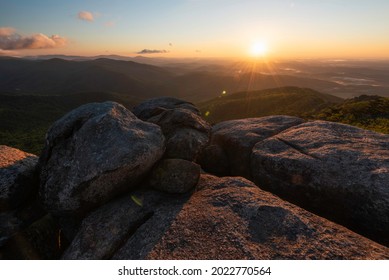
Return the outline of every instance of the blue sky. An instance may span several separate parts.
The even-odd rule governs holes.
[[[91,55],[113,53],[123,55],[135,55],[144,49],[156,51],[153,55],[177,57],[207,56],[240,57],[249,55],[250,46],[257,42],[261,42],[267,46],[267,55],[279,57],[389,57],[389,1],[379,0],[321,0],[274,0],[270,1],[228,0],[174,0],[152,1],[112,0],[96,0],[36,1],[20,0],[6,1],[0,0],[0,37],[0,52],[20,55],[60,53],[68,54]],[[78,14],[85,11],[84,18]],[[13,40],[19,40],[16,44]]]

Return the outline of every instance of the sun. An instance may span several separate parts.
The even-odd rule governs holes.
[[[266,43],[261,41],[262,42],[257,41],[259,42],[255,42],[251,45],[250,52],[251,56],[255,57],[259,57],[264,56],[266,55],[268,51],[268,47]]]

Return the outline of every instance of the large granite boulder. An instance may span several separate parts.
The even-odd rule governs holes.
[[[172,196],[154,191],[137,191],[115,201],[109,203],[99,208],[87,216],[83,221],[79,231],[74,239],[62,257],[64,259],[109,259],[132,238],[136,235],[136,239],[132,244],[133,248],[128,252],[132,259],[142,259],[150,251],[161,236],[167,229],[177,213],[187,198],[186,196]]]
[[[292,202],[341,224],[384,244],[389,245],[389,136],[341,124],[322,121],[316,121],[299,125],[256,144],[253,150],[251,161],[251,169],[255,182],[260,186]]]
[[[137,192],[101,207],[85,218],[78,234],[63,256],[63,259],[235,259],[389,259],[389,249],[325,219],[306,211],[262,190],[248,180],[237,177],[218,178],[210,175],[202,175],[196,191],[192,196],[182,195],[171,195],[150,191]]]
[[[104,103],[93,103],[81,106],[67,114],[55,123],[48,132],[45,147],[39,161],[41,171],[40,175],[41,183],[40,191],[41,197],[48,211],[56,215],[68,215],[75,214],[82,215],[89,210],[108,201],[119,194],[126,192],[136,185],[151,168],[162,156],[165,149],[164,136],[158,126],[140,120],[123,106],[114,102],[106,102]]]
[[[212,129],[210,145],[204,151],[200,161],[204,169],[214,174],[222,176],[228,175],[241,176],[251,179],[250,168],[250,159],[252,149],[256,143],[281,132],[286,129],[304,122],[301,118],[286,116],[267,116],[269,117],[241,119],[222,122],[215,125]]]
[[[173,98],[166,97],[160,98],[152,99],[140,104],[133,109],[134,114],[146,121],[156,124],[160,126],[166,138],[166,147],[165,158],[178,158],[191,161],[195,161],[209,142],[209,136],[211,128],[209,124],[201,117],[197,108],[192,103]]]
[[[148,254],[146,258],[153,259],[377,259],[387,259],[389,255],[389,249],[331,222],[284,201],[273,195],[262,190],[249,181],[236,177],[218,178],[204,174],[198,186],[198,190],[183,207],[167,231],[160,240]],[[131,250],[131,241],[114,257],[126,259],[126,252]]]
[[[38,157],[32,154],[27,153],[20,150],[3,145],[0,145],[0,211],[3,211],[17,208],[22,203],[32,195],[32,193],[36,192],[38,187],[38,182],[36,174],[36,166],[38,162]]]

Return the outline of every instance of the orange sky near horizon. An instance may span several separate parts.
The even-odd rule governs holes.
[[[252,47],[259,43],[266,46],[266,51],[258,55],[269,59],[282,58],[385,59],[389,59],[389,18],[386,13],[389,9],[389,1],[379,0],[364,1],[360,0],[351,1],[337,0],[318,1],[314,0],[277,0],[271,1],[231,0],[201,0],[133,1],[113,0],[79,1],[71,0],[58,3],[47,0],[30,1],[24,0],[16,0],[3,3],[0,12],[0,54],[17,56],[55,54],[91,56],[113,54],[128,56],[197,57],[249,58],[253,56]]]

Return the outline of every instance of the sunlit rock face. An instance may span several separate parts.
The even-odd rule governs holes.
[[[198,110],[192,103],[173,98],[165,97],[148,100],[140,104],[133,109],[134,114],[146,121],[156,124],[160,126],[167,140],[166,147],[165,158],[177,158],[192,161],[196,160],[208,143],[211,127],[200,115]]]
[[[389,136],[330,122],[306,122],[298,117],[276,116],[220,122],[212,128],[201,117],[193,104],[173,98],[158,98],[143,103],[134,108],[136,116],[121,105],[113,102],[87,104],[72,111],[56,122],[47,133],[46,144],[37,164],[40,177],[40,196],[33,187],[27,200],[20,190],[30,191],[30,184],[15,185],[20,175],[35,170],[37,157],[0,145],[1,182],[0,203],[0,258],[127,259],[389,259],[388,234]],[[209,172],[221,176],[231,175],[244,177],[216,177]]]
[[[228,177],[220,178],[208,175],[202,175],[195,191],[191,196],[185,195],[178,196],[154,191],[136,192],[105,205],[90,214],[83,222],[77,235],[63,256],[64,259],[384,259],[389,257],[389,249],[331,222],[306,211],[262,190],[251,182],[241,177]]]
[[[20,150],[3,145],[0,145],[0,259],[2,258],[1,247],[10,239],[33,222],[41,217],[44,213],[36,199],[39,184],[38,180],[38,176],[36,172],[36,166],[38,161],[38,157],[32,154],[27,153]]]
[[[26,153],[20,150],[3,145],[0,145],[0,211],[3,211],[16,208],[30,196],[33,192],[37,190],[37,183],[35,171],[38,160],[38,157],[32,154]]]
[[[201,162],[205,169],[210,172],[219,175],[231,175],[242,176],[249,179],[251,178],[250,169],[250,159],[252,148],[256,143],[274,135],[293,126],[300,124],[304,122],[301,118],[286,116],[270,116],[268,117],[254,118],[234,120],[227,121],[216,124],[212,129],[210,145],[206,149],[201,158]]]
[[[55,123],[48,132],[45,147],[40,159],[40,174],[41,184],[40,191],[41,197],[48,211],[57,215],[69,215],[75,213],[82,213],[107,201],[119,194],[127,191],[136,185],[140,180],[163,155],[165,148],[165,140],[160,128],[153,124],[142,121],[120,104],[111,102],[93,103],[82,106],[69,113]]]
[[[251,171],[255,183],[269,191],[312,211],[348,227],[385,244],[389,244],[389,136],[342,124],[320,121],[315,121],[302,124],[259,142],[254,146],[251,158]]]

